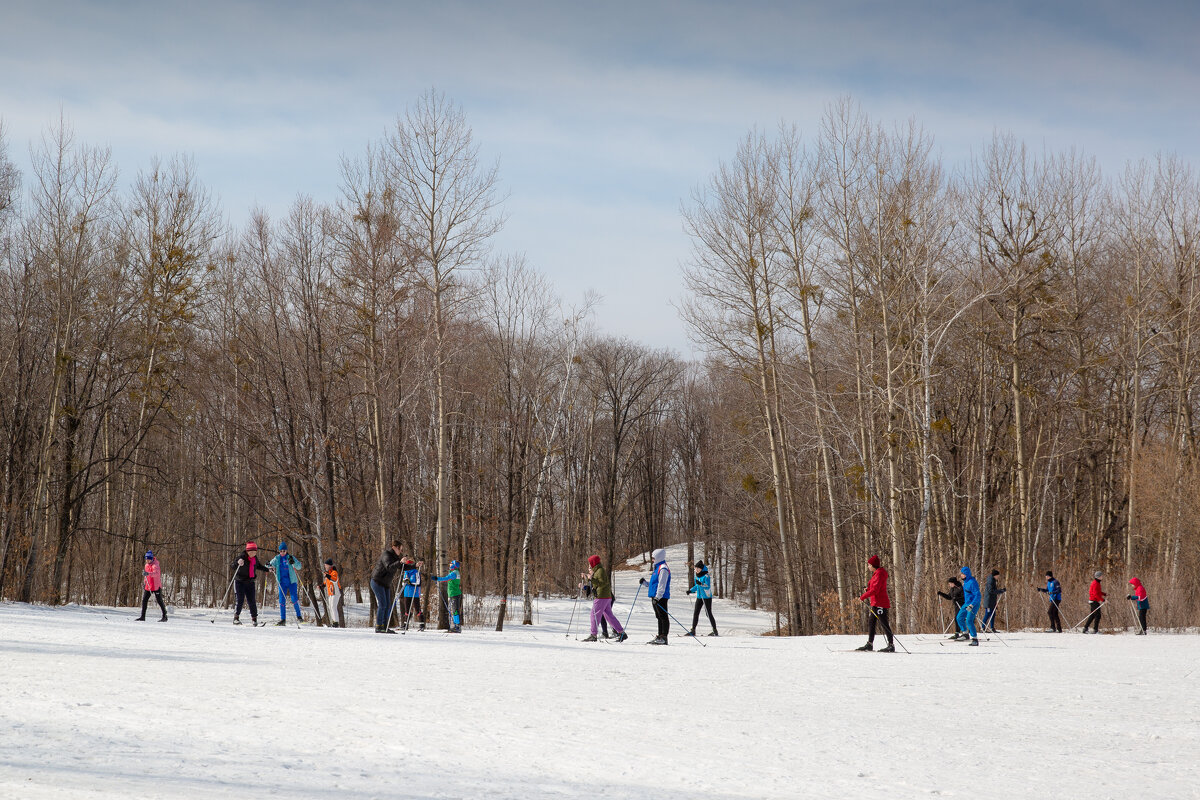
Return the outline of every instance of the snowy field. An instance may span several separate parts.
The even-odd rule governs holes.
[[[931,635],[901,637],[912,654],[848,653],[864,636],[781,639],[752,635],[773,625],[771,616],[715,602],[721,638],[673,638],[669,647],[645,647],[655,628],[643,593],[626,643],[583,643],[582,602],[568,637],[571,600],[541,601],[537,627],[385,636],[363,629],[233,627],[230,613],[179,610],[167,624],[134,622],[131,609],[0,606],[0,798],[485,798],[492,800],[551,798],[991,798],[1200,798],[1200,637],[1016,633],[972,649]],[[636,573],[618,573],[618,614],[623,623],[636,588]],[[674,615],[690,624],[691,599],[683,595],[683,564],[677,559]]]

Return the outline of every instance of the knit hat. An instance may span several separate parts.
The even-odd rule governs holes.
[[[153,552],[148,550],[145,554],[145,559],[152,559],[155,557],[154,556]]]
[[[695,562],[694,567],[699,568],[703,568],[706,566],[702,560],[697,560],[699,561]]]
[[[1103,572],[1098,570],[1094,574],[1094,578],[1098,580],[1102,578]]]
[[[997,569],[993,569],[991,573],[992,576],[996,576],[1000,575],[1000,571]]]
[[[879,568],[881,563],[878,555],[873,555],[869,557],[867,563],[871,566],[875,568]]]
[[[288,546],[287,546],[286,542],[281,542],[278,548],[279,551],[284,551],[288,550]]]
[[[328,566],[334,566],[334,562],[332,558],[331,558],[324,560],[324,564]]]
[[[652,553],[652,560],[655,564],[662,562],[666,560],[666,552],[664,548],[657,548]]]
[[[597,555],[591,555],[588,559],[588,563],[590,567],[594,568],[600,564],[600,557]]]
[[[1053,578],[1053,574],[1051,570],[1047,570],[1045,574],[1047,578]]]
[[[246,543],[245,549],[248,551],[257,549],[255,542],[251,541]]]

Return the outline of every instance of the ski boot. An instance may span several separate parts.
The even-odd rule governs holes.
[[[867,642],[867,643],[855,649],[855,651],[873,651],[873,645],[871,642]]]
[[[696,635],[695,631],[694,629],[685,633],[684,635],[690,637],[695,637]]]
[[[168,618],[165,612],[158,621],[160,622],[164,622],[168,621]]]
[[[594,642],[598,641],[597,636],[592,634],[580,641],[587,642]]]
[[[286,626],[286,619],[282,619],[276,623],[274,624],[277,626]]]
[[[235,615],[233,619],[233,624],[236,625],[242,625],[242,623],[239,618],[239,617]]]
[[[971,638],[968,646],[979,646],[979,643],[978,638]]]
[[[707,636],[712,637],[717,637],[719,636],[718,632],[714,629],[711,633],[707,634]]]
[[[647,643],[653,645],[667,645],[668,643],[666,639],[662,636],[658,636],[654,639]]]
[[[893,644],[889,644],[877,652],[884,653],[892,653],[896,652]]]
[[[421,622],[423,623],[419,623],[417,630],[420,632],[425,630],[425,623]]]
[[[619,632],[616,637],[616,642],[619,643],[623,642],[628,639],[628,635],[623,632]]]
[[[144,613],[143,615],[137,618],[135,618],[135,621],[145,621],[145,618]]]
[[[451,633],[461,633],[462,628],[458,625],[455,625],[449,629],[450,634]]]

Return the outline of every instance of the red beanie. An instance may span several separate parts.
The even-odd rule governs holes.
[[[600,557],[597,555],[593,555],[588,558],[588,563],[590,567],[594,568],[599,565],[600,561]]]
[[[251,541],[247,542],[245,548],[247,551],[257,549],[255,542]]]
[[[869,558],[867,563],[871,566],[875,568],[879,568],[880,564],[880,560],[878,555],[873,555]]]

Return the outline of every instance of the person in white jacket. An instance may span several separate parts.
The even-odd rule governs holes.
[[[649,581],[644,578],[640,579],[640,583],[648,586],[647,590],[657,619],[658,628],[657,637],[647,644],[660,645],[668,645],[669,621],[667,606],[670,595],[670,584],[671,574],[666,562],[666,554],[665,549],[660,548],[653,551],[652,555],[653,567]]]

